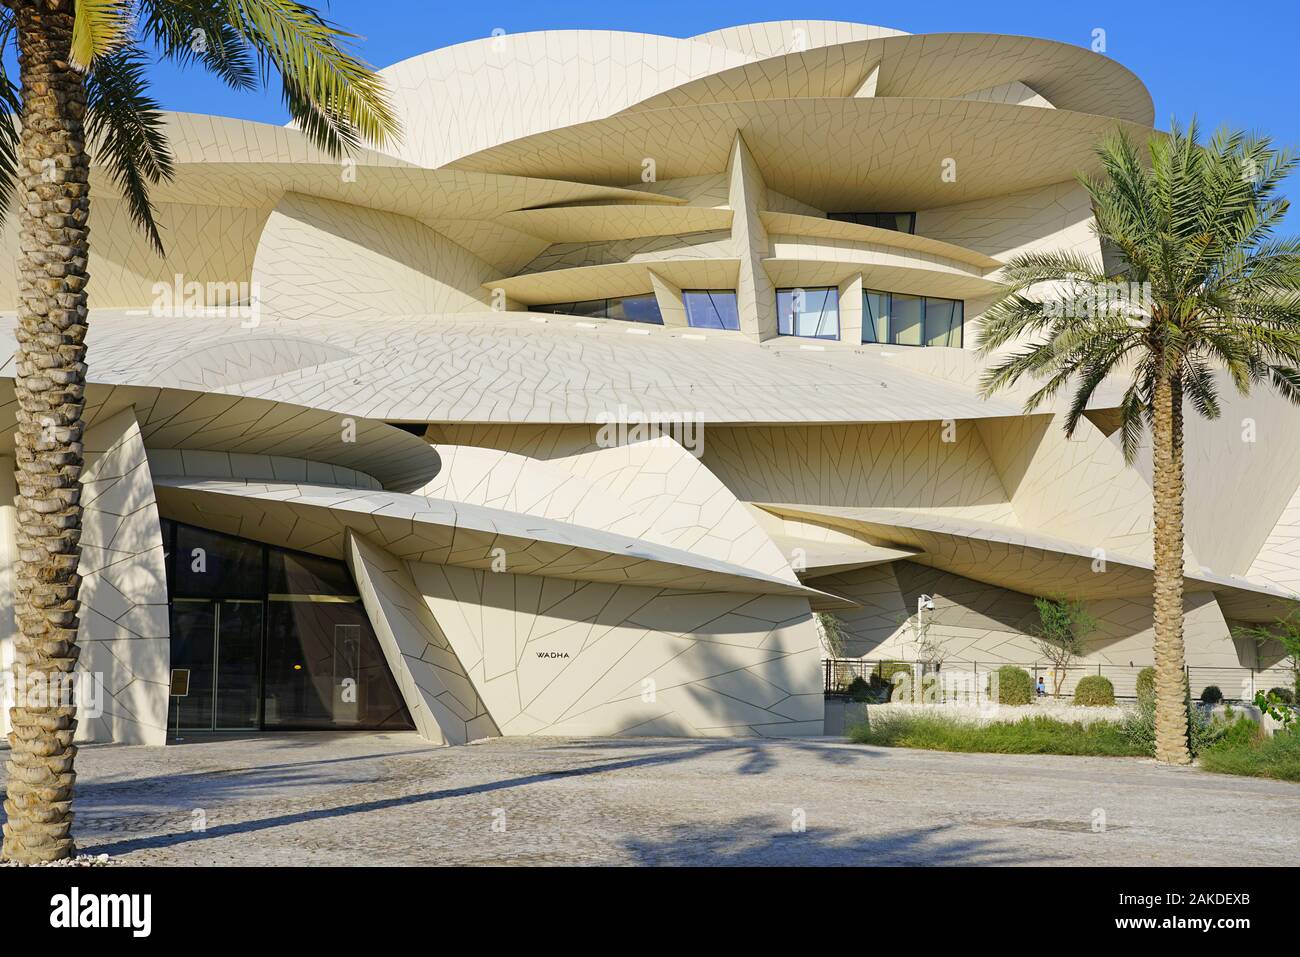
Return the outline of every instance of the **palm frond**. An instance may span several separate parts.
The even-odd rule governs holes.
[[[147,59],[136,45],[128,45],[99,57],[87,81],[87,135],[98,160],[107,167],[126,200],[133,219],[145,232],[156,251],[163,253],[162,239],[155,220],[153,206],[149,196],[149,186],[172,177],[174,170],[160,107],[148,92],[145,74]]]
[[[381,147],[398,134],[399,126],[381,79],[347,48],[354,37],[331,24],[312,9],[293,0],[226,0],[227,20],[251,46],[261,61],[264,77],[272,67],[281,77],[284,99],[290,113],[315,145],[336,155],[354,149],[362,139]]]
[[[1183,399],[1199,416],[1218,417],[1221,369],[1243,395],[1264,381],[1292,401],[1300,397],[1300,239],[1274,236],[1288,206],[1278,186],[1300,163],[1293,151],[1276,149],[1266,137],[1221,128],[1204,142],[1195,119],[1183,130],[1175,121],[1169,134],[1152,136],[1144,153],[1122,132],[1104,137],[1096,148],[1101,172],[1079,178],[1092,200],[1096,235],[1119,259],[1119,274],[1143,289],[1139,297],[1119,291],[1118,302],[1080,316],[1056,309],[1059,299],[1103,291],[1106,281],[1083,256],[1042,253],[1015,258],[1001,271],[1008,289],[985,312],[976,345],[982,357],[997,353],[979,383],[984,395],[1034,380],[1026,409],[1046,401],[1074,382],[1064,426],[1072,431],[1103,381],[1124,371],[1132,377],[1121,406],[1123,452],[1129,461],[1135,456],[1157,384],[1168,382],[1179,396],[1175,428],[1181,420]]]
[[[1136,458],[1145,426],[1145,420],[1149,418],[1150,400],[1149,390],[1139,381],[1135,380],[1126,390],[1120,405],[1120,416],[1121,448],[1126,463],[1132,464]]]
[[[15,29],[13,11],[7,7],[0,9],[0,216],[7,214],[17,183],[17,160],[19,140],[19,118],[23,112],[20,88],[10,77],[4,62],[4,54],[8,51]]]
[[[84,71],[89,70],[96,61],[129,41],[131,26],[131,4],[126,0],[77,0],[71,44],[71,56],[74,67]]]
[[[199,64],[236,90],[253,90],[258,84],[257,64],[245,39],[229,20],[226,0],[139,0],[141,37],[152,42],[162,58],[184,66]]]

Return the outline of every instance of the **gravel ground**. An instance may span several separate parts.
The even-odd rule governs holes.
[[[1300,785],[1164,768],[1142,759],[953,754],[863,747],[836,740],[499,739],[459,748],[433,749],[412,734],[304,734],[202,740],[161,748],[94,745],[80,751],[76,835],[82,854],[109,854],[113,864],[212,865],[357,864],[917,864],[1294,865],[1300,843]]]

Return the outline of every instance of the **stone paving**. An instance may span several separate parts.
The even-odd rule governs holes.
[[[292,864],[662,864],[1116,864],[1295,864],[1300,844],[1300,785],[1161,768],[1146,760],[940,753],[863,747],[836,740],[498,739],[458,748],[431,748],[413,734],[303,734],[199,740],[165,748],[86,746],[79,755],[77,840],[83,853],[108,853],[117,864]]]

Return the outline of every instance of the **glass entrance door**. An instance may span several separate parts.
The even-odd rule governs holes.
[[[260,685],[263,631],[263,602],[253,600],[227,600],[217,603],[216,657],[213,727],[217,730],[250,730],[259,728],[261,691]]]
[[[172,604],[171,621],[171,668],[190,670],[188,696],[179,699],[178,721],[180,728],[210,730],[212,726],[215,671],[214,666],[216,603],[208,600],[175,599]]]
[[[172,605],[172,668],[190,670],[189,696],[180,700],[179,724],[181,728],[195,730],[253,730],[260,726],[260,689],[263,623],[263,603],[258,600],[210,600],[177,598]]]

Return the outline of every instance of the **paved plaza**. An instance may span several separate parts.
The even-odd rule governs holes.
[[[413,734],[298,734],[187,741],[164,749],[113,745],[84,747],[79,756],[77,838],[82,852],[109,854],[115,863],[177,865],[404,864],[735,864],[983,864],[1293,864],[1300,835],[1300,785],[1161,768],[1146,760],[955,754],[864,747],[835,740],[498,739],[463,747],[433,749]]]

